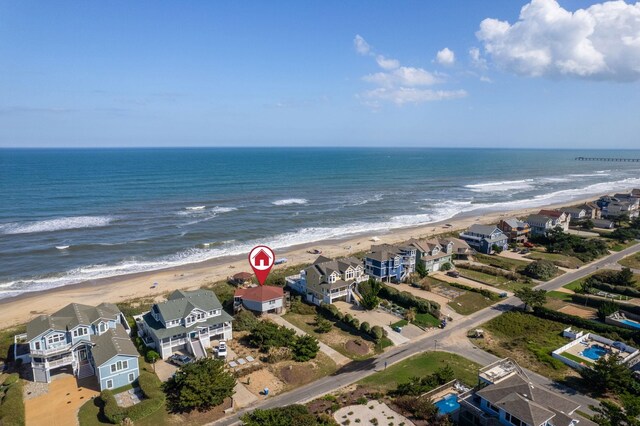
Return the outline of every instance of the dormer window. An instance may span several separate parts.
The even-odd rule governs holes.
[[[52,335],[47,338],[47,344],[50,345],[66,341],[66,339],[65,334],[61,333],[57,333]]]
[[[107,329],[107,324],[103,322],[102,321],[99,325],[99,332],[100,334],[105,332]]]

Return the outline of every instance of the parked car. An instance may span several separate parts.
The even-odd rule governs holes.
[[[452,277],[457,278],[461,275],[460,274],[458,271],[449,271],[445,274]]]
[[[170,362],[178,366],[180,366],[188,364],[192,362],[194,362],[193,361],[189,356],[177,354],[175,354],[171,356],[170,355],[169,360]]]
[[[396,327],[393,327],[393,330],[399,333],[403,332],[402,331],[402,327],[398,326],[394,326]]]
[[[226,358],[227,354],[227,349],[226,342],[224,341],[220,341],[216,351],[217,352],[217,356],[222,358]]]
[[[532,243],[527,241],[528,242],[524,242],[523,245],[524,247],[531,248],[535,247],[535,244]]]
[[[420,284],[418,283],[413,282],[409,284],[411,285],[409,286],[416,288],[421,288]]]
[[[521,250],[520,253],[521,254],[526,254],[530,253],[530,249],[526,248],[525,248]]]

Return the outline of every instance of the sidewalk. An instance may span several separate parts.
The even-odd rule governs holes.
[[[332,359],[338,366],[342,366],[352,361],[351,360],[338,352],[324,343],[319,341],[320,350]],[[307,334],[307,333],[290,323],[280,316],[276,315],[267,315],[266,317],[278,324],[286,327],[292,330],[294,330],[297,335],[302,336]]]

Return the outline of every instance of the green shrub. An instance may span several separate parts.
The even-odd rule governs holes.
[[[18,374],[12,374],[5,381],[5,386],[10,377],[13,382],[7,388],[0,404],[0,425],[7,426],[21,426],[25,425],[25,413],[23,397],[23,387],[22,382],[18,380]]]
[[[379,341],[384,337],[384,329],[381,327],[376,325],[371,328],[370,333],[374,340]]]
[[[369,334],[371,329],[371,328],[369,323],[365,321],[360,326],[360,331],[364,333]]]
[[[126,417],[126,409],[118,405],[116,400],[112,392],[109,389],[101,391],[100,398],[103,401],[104,405],[102,409],[105,416],[111,423],[116,424],[120,424]]]
[[[586,319],[576,316],[541,307],[534,308],[532,313],[537,317],[554,321],[564,324],[573,326],[595,332],[610,338],[613,340],[631,340],[640,337],[639,333],[634,331],[621,328],[613,325],[605,324],[595,321]]]
[[[478,293],[487,298],[491,300],[496,300],[500,299],[499,294],[489,290],[482,288],[477,288],[458,283],[452,282],[450,283],[446,283],[450,286],[462,289],[467,291],[474,292]]]
[[[16,373],[12,373],[14,374],[10,374],[4,381],[3,384],[4,386],[8,386],[12,385],[17,382],[18,382],[19,378],[19,375]]]
[[[382,285],[382,287],[379,294],[382,298],[390,300],[406,309],[415,308],[418,313],[429,313],[439,318],[440,312],[440,305],[437,303],[423,298],[417,297],[410,293],[405,291],[400,292],[398,290],[387,285]]]
[[[252,331],[259,321],[255,315],[250,311],[246,310],[242,310],[234,316],[233,329],[237,331]]]
[[[549,260],[537,260],[532,262],[523,269],[522,273],[532,278],[546,281],[553,277],[558,272],[558,268]]]
[[[623,295],[635,298],[640,297],[640,292],[637,288],[625,286],[615,285],[610,284],[593,280],[594,281],[589,280],[589,284],[594,288],[607,292],[612,293]]]
[[[103,390],[100,395],[100,399],[103,401],[104,405],[102,409],[104,415],[111,423],[120,424],[126,417],[134,421],[139,420],[153,413],[165,405],[165,395],[161,388],[162,383],[155,374],[147,371],[141,370],[140,375],[137,380],[138,385],[145,397],[141,402],[130,407],[125,408],[118,406],[114,395],[111,390]]]

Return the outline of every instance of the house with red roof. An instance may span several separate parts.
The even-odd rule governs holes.
[[[260,314],[265,313],[273,313],[280,314],[284,312],[284,291],[282,287],[264,285],[260,286],[245,288],[240,288],[235,291],[234,296],[234,310],[247,309]]]
[[[571,216],[562,211],[558,210],[546,210],[544,209],[539,211],[538,215],[545,216],[551,218],[553,223],[552,224],[553,228],[561,228],[565,232],[569,231],[569,227]]]

